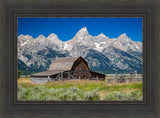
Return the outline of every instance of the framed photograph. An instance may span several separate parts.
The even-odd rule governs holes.
[[[117,16],[102,15],[97,17],[95,16],[87,15],[78,17],[59,15],[59,17],[45,17],[41,16],[39,17],[29,16],[25,17],[25,15],[21,16],[17,15],[15,21],[17,21],[17,54],[18,72],[17,81],[17,102],[22,101],[26,103],[29,101],[35,103],[34,101],[50,101],[54,102],[61,101],[68,103],[74,103],[77,101],[81,103],[89,101],[95,103],[102,101],[107,103],[112,101],[117,102],[121,101],[130,102],[143,102],[143,92],[145,92],[145,85],[143,82],[143,39],[145,33],[143,28],[145,27],[145,16],[143,15]],[[90,34],[88,30],[92,30]]]
[[[158,25],[159,27],[158,1],[140,1],[136,2],[126,1],[113,2],[105,1],[101,2],[73,1],[62,2],[50,1],[15,2],[1,2],[2,8],[1,25],[2,23],[2,56],[1,60],[2,64],[1,95],[1,99],[2,117],[88,117],[159,117],[159,76],[158,69],[159,59],[158,61],[159,53],[158,49],[159,43],[159,34]]]

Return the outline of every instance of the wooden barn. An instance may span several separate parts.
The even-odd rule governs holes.
[[[75,79],[82,79],[99,80],[105,80],[105,75],[103,74],[91,71],[90,70],[86,61],[81,57],[71,57],[67,58],[56,58],[51,64],[48,71],[41,72],[37,73],[31,75],[31,82],[34,83],[45,83],[51,81],[57,81]]]

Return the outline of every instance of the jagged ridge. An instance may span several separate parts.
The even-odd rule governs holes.
[[[106,36],[102,33],[96,36],[93,36],[89,34],[86,27],[80,29],[72,39],[68,41],[64,42],[60,40],[56,34],[52,33],[47,37],[46,37],[42,35],[38,36],[35,40],[32,36],[26,35],[20,35],[18,38],[18,57],[19,61],[23,62],[27,67],[32,67],[34,66],[37,71],[42,70],[46,70],[51,62],[52,62],[54,58],[59,57],[72,57],[81,56],[85,58],[87,60],[91,70],[100,71],[104,73],[108,73],[123,72],[128,71],[126,72],[137,70],[140,74],[142,71],[142,43],[133,41],[126,35],[128,34],[122,34],[117,38],[110,39],[110,38]]]

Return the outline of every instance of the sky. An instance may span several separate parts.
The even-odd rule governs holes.
[[[42,34],[43,35],[47,38],[49,34],[54,33],[58,36],[60,40],[65,41],[72,39],[81,28],[86,27],[90,35],[95,36],[99,35],[101,33],[105,34],[108,37],[112,38],[116,38],[121,35],[121,34],[126,33],[129,38],[134,41],[138,41],[142,42],[142,29],[143,19],[139,17],[135,18],[136,17],[132,18],[20,18],[19,16],[18,21],[18,36],[22,34],[25,35],[29,35],[35,38]]]

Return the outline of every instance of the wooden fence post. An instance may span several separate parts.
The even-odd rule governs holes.
[[[68,72],[68,81],[69,79],[69,70]]]
[[[61,80],[63,80],[63,73],[61,71]]]

